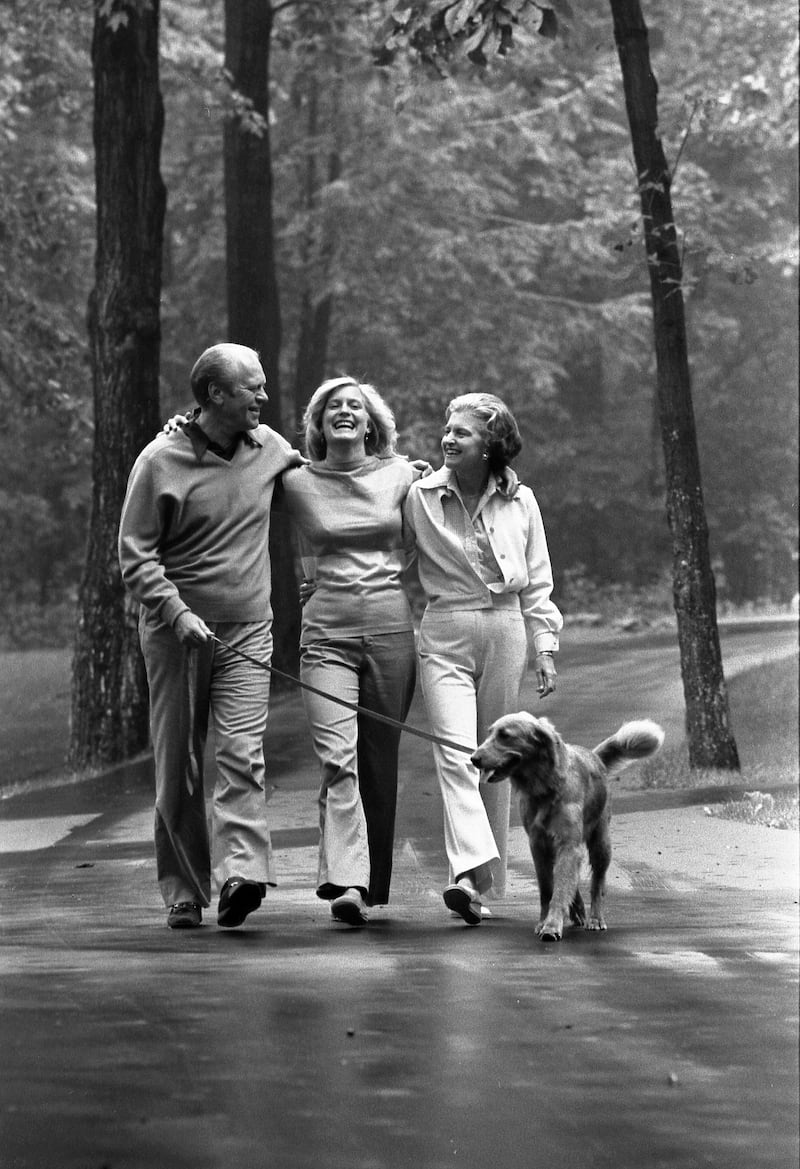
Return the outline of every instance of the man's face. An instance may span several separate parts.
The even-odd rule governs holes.
[[[232,386],[223,388],[223,395],[220,405],[220,419],[232,434],[245,430],[255,429],[260,423],[261,408],[268,402],[264,370],[254,354],[241,360],[237,381]]]

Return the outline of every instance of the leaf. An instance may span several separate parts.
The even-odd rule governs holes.
[[[463,45],[463,52],[468,55],[473,52],[476,52],[481,46],[483,41],[488,34],[485,28],[482,24],[479,29],[467,38]]]
[[[459,0],[446,11],[444,19],[446,27],[451,36],[455,36],[465,28],[480,6],[481,0]]]

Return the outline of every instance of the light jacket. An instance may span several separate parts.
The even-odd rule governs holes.
[[[454,610],[492,608],[504,598],[517,594],[531,645],[535,651],[558,650],[558,634],[563,626],[563,617],[551,598],[553,584],[551,564],[540,510],[531,489],[521,485],[510,499],[499,492],[492,478],[473,518],[480,517],[500,574],[497,582],[485,583],[475,565],[478,556],[469,557],[466,546],[475,540],[474,527],[460,497],[454,474],[446,467],[411,485],[404,507],[404,518],[416,542],[420,582],[431,610]],[[463,513],[463,521],[454,523],[453,502],[457,499]]]

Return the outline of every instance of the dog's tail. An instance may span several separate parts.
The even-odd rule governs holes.
[[[610,778],[616,775],[632,762],[652,756],[661,748],[664,740],[664,730],[657,724],[649,720],[639,720],[626,723],[613,735],[601,742],[594,750],[606,768]]]

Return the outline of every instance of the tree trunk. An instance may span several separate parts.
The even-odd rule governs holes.
[[[647,30],[639,0],[610,0],[638,180],[653,307],[660,423],[666,468],[668,518],[673,540],[673,592],[677,621],[686,708],[690,766],[697,768],[739,769],[738,753],[730,726],[716,615],[715,583],[711,566],[692,403],[682,285],[682,267],[670,196],[671,178],[658,132],[657,83],[651,71]]]
[[[269,402],[262,420],[281,433],[282,419],[279,368],[281,321],[275,263],[272,197],[273,191],[269,121],[269,69],[273,14],[272,5],[266,0],[226,0],[225,65],[234,96],[234,112],[226,119],[224,134],[228,332],[227,340],[257,349],[266,375]],[[279,669],[294,673],[298,667],[300,610],[294,567],[294,549],[288,517],[274,509],[271,522],[272,602],[274,617],[274,663]]]
[[[301,297],[293,398],[297,421],[301,419],[306,404],[314,390],[324,379],[327,365],[328,343],[333,304],[330,282],[334,245],[328,224],[320,220],[319,195],[320,186],[317,161],[318,139],[320,134],[319,115],[319,82],[316,72],[308,70],[297,93],[295,107],[299,120],[305,103],[306,123],[304,193],[306,224],[301,246],[304,285]],[[341,158],[335,144],[329,152],[326,182],[334,182],[341,176]],[[333,126],[336,127],[339,83],[337,78],[334,94]]]
[[[81,586],[72,676],[72,720],[69,760],[76,770],[118,761],[144,750],[149,742],[147,685],[138,643],[135,608],[123,589],[116,551],[118,522],[130,467],[139,452],[160,427],[159,397],[161,254],[166,195],[158,167],[164,120],[158,68],[159,0],[140,7],[118,3],[105,15],[96,0],[92,47],[97,224],[95,285],[89,300],[88,317],[94,396],[93,492],[86,564]]]

